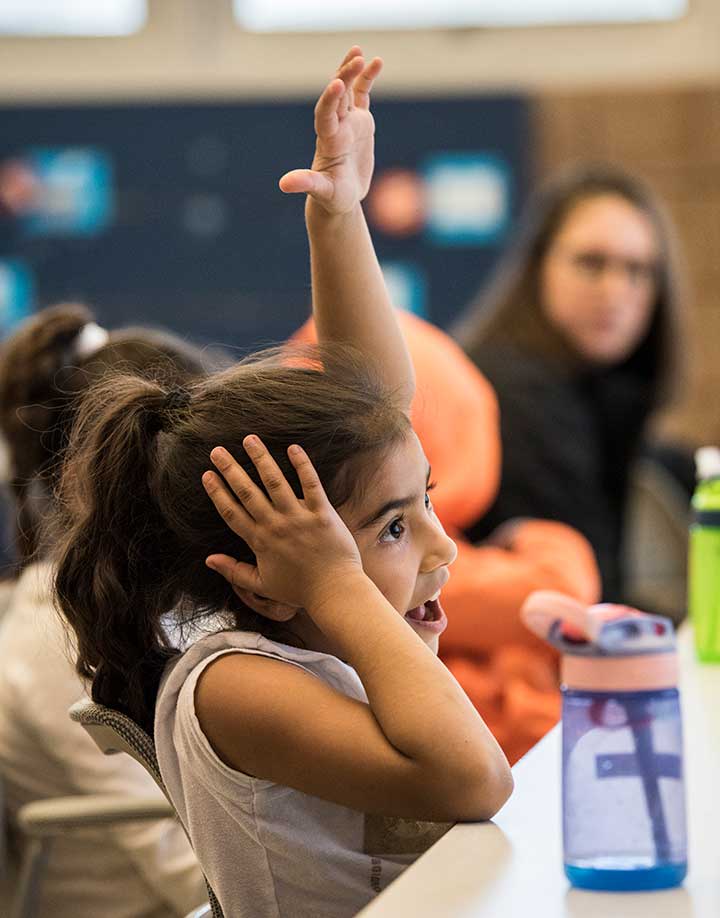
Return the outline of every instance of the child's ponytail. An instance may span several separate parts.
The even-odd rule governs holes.
[[[77,361],[76,345],[83,330],[93,324],[94,316],[83,304],[65,303],[46,309],[21,326],[15,333],[3,342],[0,358],[0,429],[9,450],[10,484],[17,507],[17,547],[21,565],[33,557],[38,547],[37,521],[43,511],[32,510],[38,496],[33,491],[33,484],[48,476],[61,448],[64,429],[64,414],[68,401],[60,379],[62,372],[68,365]]]
[[[173,599],[165,587],[167,568],[178,549],[155,501],[151,486],[162,430],[190,399],[187,390],[171,389],[141,377],[120,376],[92,389],[80,408],[73,432],[61,490],[56,591],[63,613],[76,633],[79,675],[92,680],[92,698],[124,711],[151,731],[154,699],[165,662],[174,654],[162,630],[162,613],[170,610]]]

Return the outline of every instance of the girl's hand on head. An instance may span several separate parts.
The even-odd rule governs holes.
[[[379,57],[366,64],[359,46],[353,46],[342,61],[335,78],[330,82],[321,95],[315,109],[316,150],[311,169],[294,170],[285,174],[279,181],[280,189],[287,193],[307,193],[328,213],[337,215],[350,212],[368,193],[374,165],[374,121],[370,111],[370,91],[383,66]]]
[[[239,595],[245,592],[269,599],[268,618],[291,618],[292,612],[282,615],[276,612],[282,606],[303,607],[312,615],[313,606],[342,587],[347,576],[363,572],[360,555],[353,537],[329,501],[310,459],[300,446],[290,446],[288,455],[301,483],[304,500],[298,499],[275,461],[259,438],[250,435],[242,442],[266,489],[265,494],[225,449],[216,447],[210,457],[233,494],[214,471],[203,474],[203,485],[217,510],[231,529],[249,545],[256,557],[256,565],[240,562],[226,555],[211,555],[206,560],[207,565],[225,577]]]

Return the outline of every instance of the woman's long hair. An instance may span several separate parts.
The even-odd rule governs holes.
[[[210,464],[209,453],[215,445],[224,445],[259,484],[257,473],[241,444],[250,432],[260,436],[298,494],[299,483],[285,451],[292,442],[301,444],[311,458],[334,506],[341,506],[357,494],[385,452],[409,432],[409,420],[364,361],[349,348],[312,350],[292,360],[286,352],[270,352],[178,389],[153,380],[124,375],[105,379],[89,390],[78,412],[62,474],[55,531],[57,540],[57,600],[77,639],[79,674],[91,680],[94,700],[125,712],[148,729],[152,729],[155,697],[165,663],[178,652],[163,623],[171,612],[175,628],[195,625],[205,618],[225,615],[226,625],[271,633],[272,623],[247,608],[223,579],[203,563],[208,553],[221,552],[252,563],[252,550],[227,527],[202,488],[201,477]]]
[[[607,195],[619,196],[642,212],[653,225],[658,247],[656,293],[651,324],[645,337],[625,363],[646,380],[655,407],[674,394],[681,368],[681,326],[679,312],[681,288],[676,241],[670,222],[655,194],[640,180],[613,166],[591,164],[566,169],[543,185],[528,204],[515,237],[489,284],[470,305],[456,327],[455,336],[472,359],[481,364],[481,355],[488,345],[501,343],[513,345],[526,354],[537,355],[569,370],[578,369],[580,359],[545,317],[540,297],[540,275],[544,259],[568,215],[577,204],[590,198]]]

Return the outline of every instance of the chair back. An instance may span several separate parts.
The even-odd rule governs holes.
[[[82,726],[102,752],[107,755],[125,752],[137,761],[151,776],[167,798],[168,794],[161,776],[157,759],[154,742],[147,732],[132,720],[129,716],[102,705],[87,701],[79,701],[68,710],[70,718]]]
[[[69,709],[70,718],[81,725],[104,754],[113,754],[124,752],[130,755],[149,773],[172,806],[172,801],[169,796],[160,773],[154,742],[147,732],[128,716],[103,705],[88,701],[79,701]],[[222,909],[210,885],[205,877],[210,907],[213,918],[224,918]],[[193,841],[188,837],[191,847]],[[187,829],[183,826],[187,836]]]
[[[628,603],[670,617],[677,627],[686,615],[689,505],[686,493],[668,471],[656,461],[646,458],[637,462],[630,479],[626,514],[627,520],[623,551],[623,563],[626,579],[625,593]]]

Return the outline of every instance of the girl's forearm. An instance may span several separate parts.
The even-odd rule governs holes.
[[[306,207],[306,219],[310,248],[314,315],[319,341],[350,343],[369,357],[381,370],[386,385],[397,394],[398,402],[405,411],[409,409],[414,393],[415,383],[413,366],[390,299],[360,203],[348,214],[330,215],[309,197]]]
[[[469,801],[476,801],[475,818],[484,818],[483,807],[491,815],[511,792],[512,780],[505,756],[482,719],[449,671],[392,607],[368,578],[361,576],[318,599],[310,613],[316,623],[337,646],[342,656],[358,673],[368,696],[370,706],[387,740],[396,750],[414,761],[428,778],[428,794],[457,795],[466,807]]]

